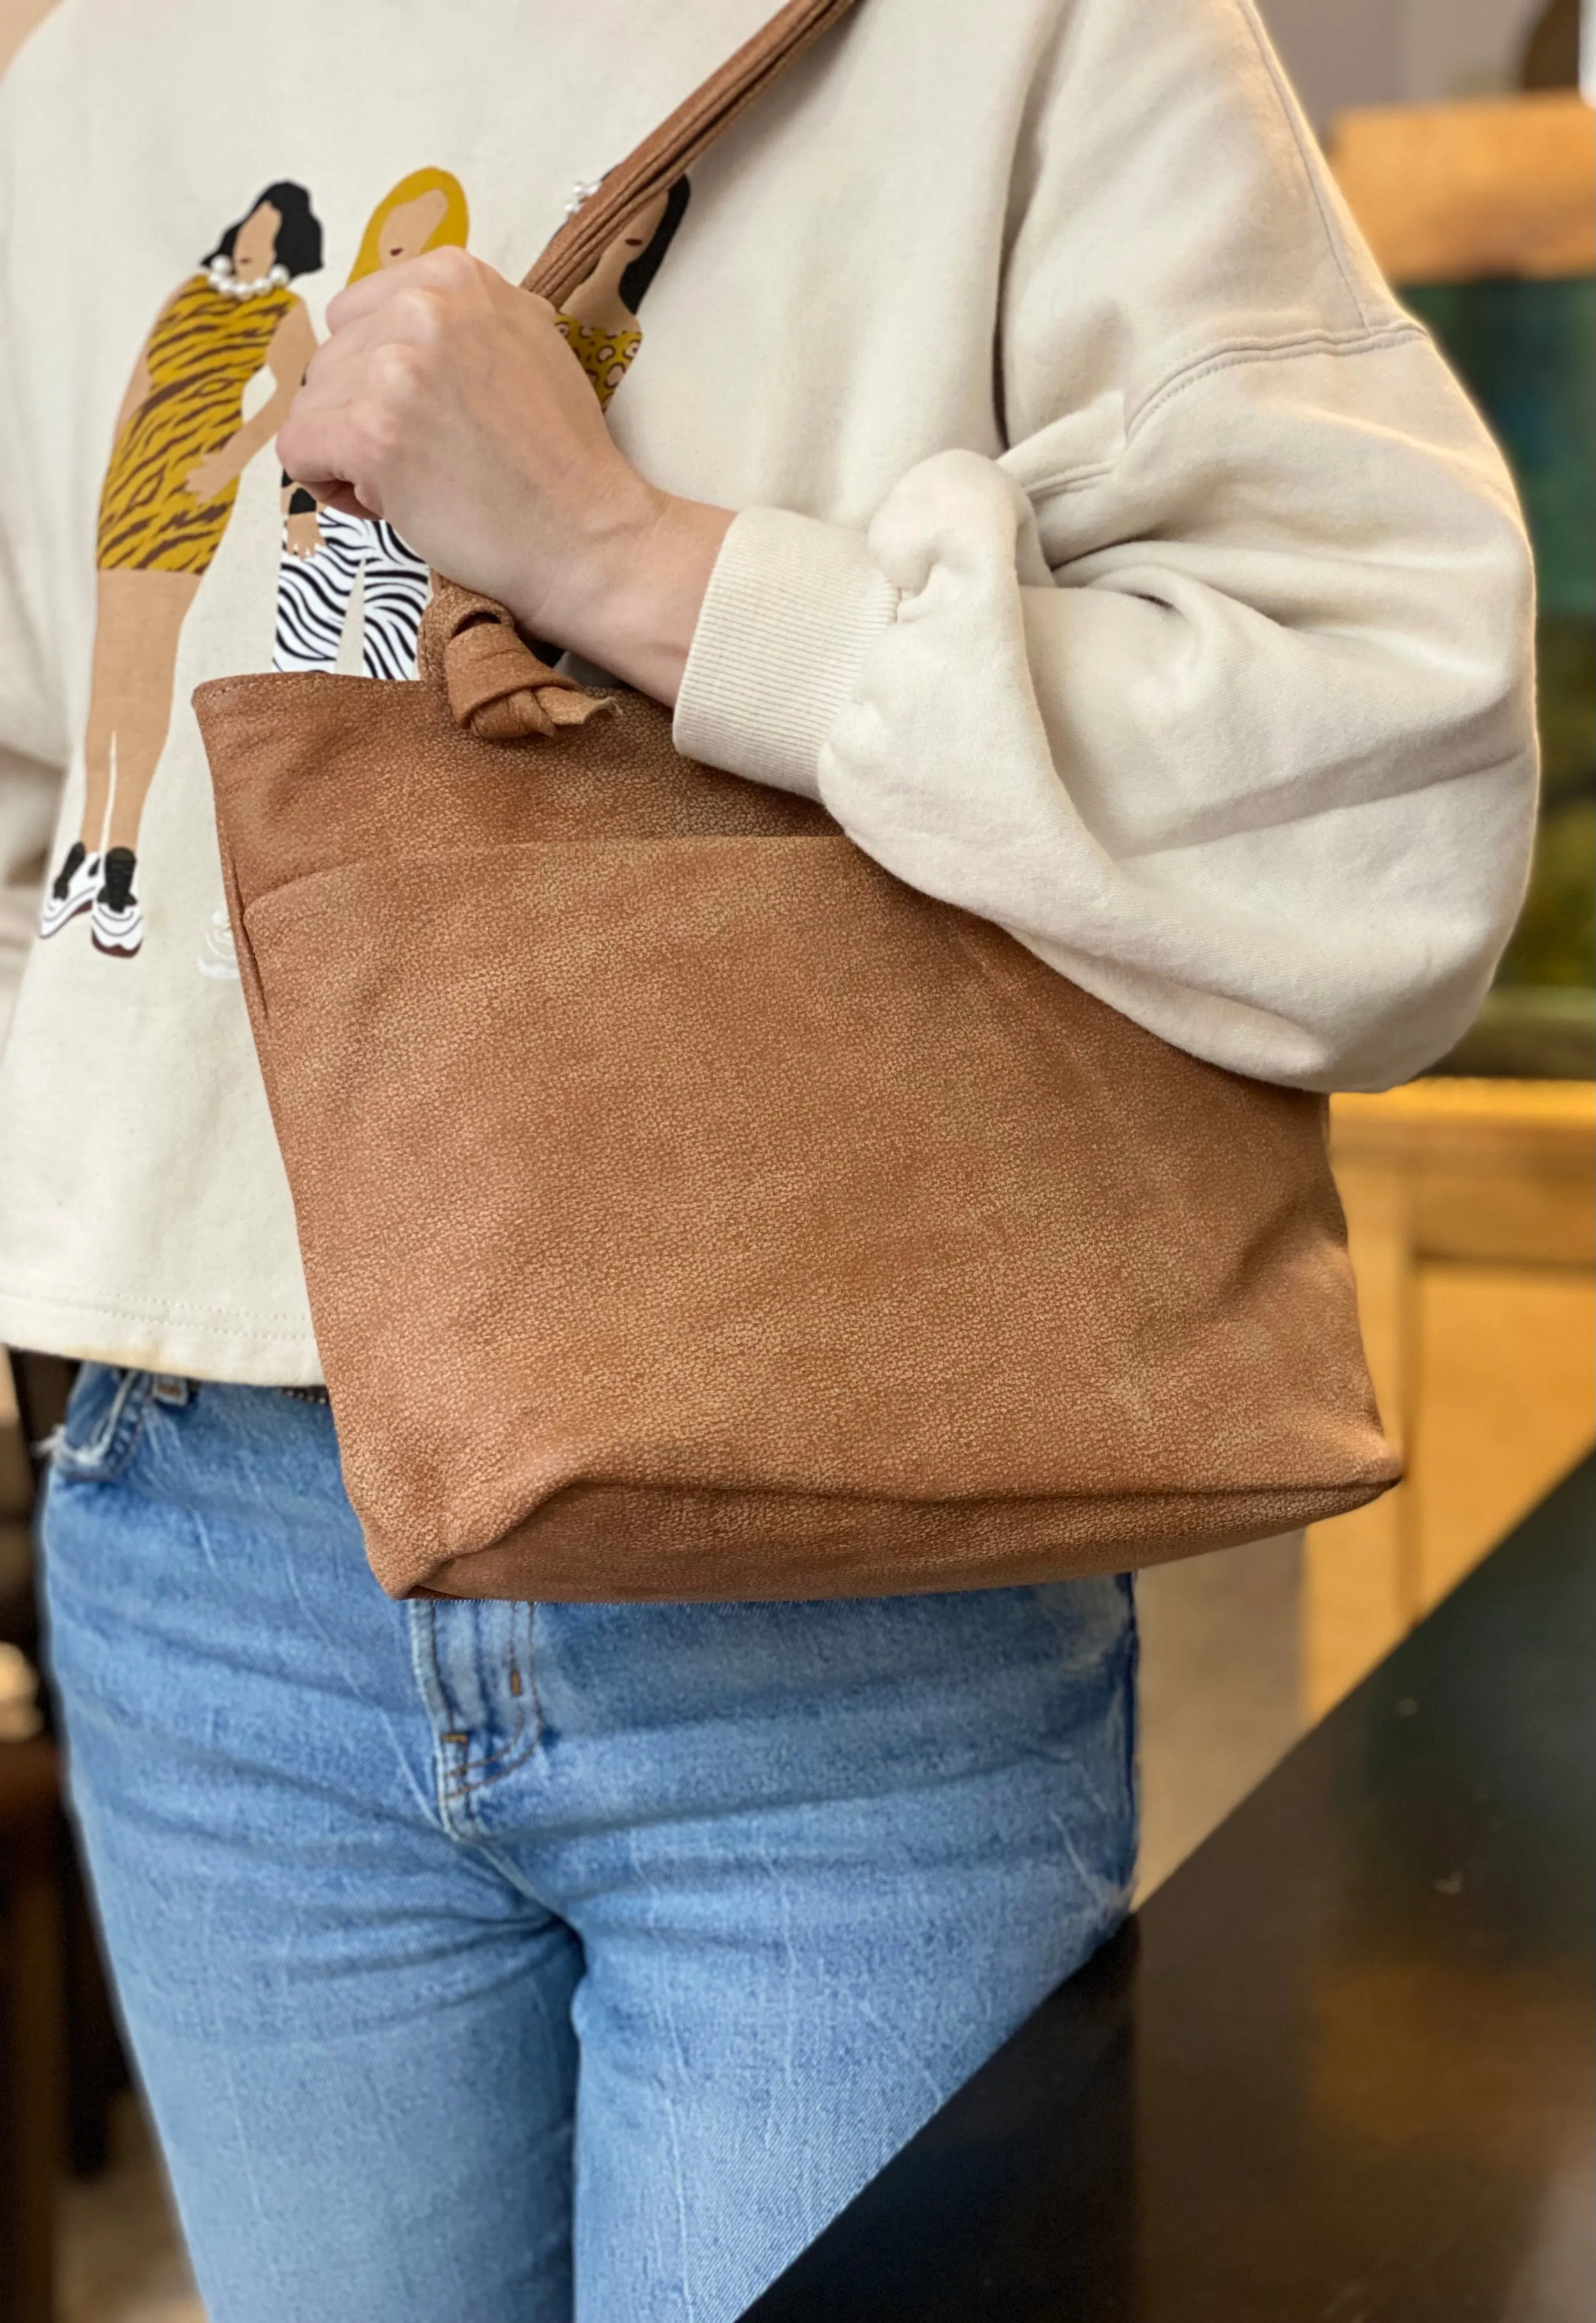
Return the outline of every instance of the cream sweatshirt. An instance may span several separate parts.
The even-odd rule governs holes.
[[[659,485],[738,510],[712,580],[675,719],[682,748],[741,776],[818,795],[858,844],[903,879],[998,922],[1046,961],[1172,1042],[1244,1073],[1315,1088],[1389,1085],[1444,1051],[1477,1008],[1521,898],[1534,814],[1529,559],[1509,481],[1480,421],[1361,246],[1246,0],[867,0],[704,161],[617,358],[611,422],[626,452]],[[333,291],[404,233],[458,241],[518,274],[565,208],[768,13],[769,1],[280,0],[267,17],[223,0],[64,0],[14,63],[0,96],[0,960],[27,863],[47,845],[44,934],[28,948],[0,1074],[0,1340],[207,1376],[288,1384],[319,1376],[290,1214],[227,940],[206,768],[188,698],[201,678],[277,665],[368,668],[406,682],[423,582],[376,528],[296,535],[269,434]],[[110,854],[147,784],[134,848]]]

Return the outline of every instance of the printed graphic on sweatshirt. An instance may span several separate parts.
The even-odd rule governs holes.
[[[133,959],[143,944],[144,920],[135,885],[142,812],[170,728],[178,648],[183,624],[230,521],[243,468],[277,435],[316,342],[305,306],[289,285],[322,265],[322,230],[306,188],[287,179],[270,184],[165,304],[140,353],[119,411],[98,512],[96,614],[82,824],[43,900],[40,933],[48,939],[86,914],[95,950],[112,959]],[[271,397],[247,422],[242,417],[246,387],[264,368],[274,381]]]
[[[335,668],[352,620],[359,621],[359,665],[367,677],[401,681],[416,675],[419,626],[431,589],[427,567],[388,522],[319,507],[311,494],[284,476],[284,554],[280,573],[273,666],[283,672]],[[683,179],[610,244],[556,320],[606,405],[642,343],[636,309],[657,271],[686,207],[689,188]],[[414,171],[388,192],[368,224],[348,282],[440,247],[467,244],[469,207],[459,180],[445,170]]]
[[[643,336],[636,312],[660,267],[679,226],[690,197],[690,184],[685,176],[660,196],[608,245],[595,268],[569,298],[555,321],[594,386],[601,405],[606,406],[635,358]]]
[[[388,523],[318,507],[312,494],[283,476],[284,543],[279,576],[273,666],[280,671],[331,670],[353,619],[358,622],[360,667],[369,677],[400,680],[416,675],[417,636],[429,590],[428,568]],[[389,190],[367,224],[348,282],[445,246],[465,247],[469,231],[469,205],[459,180],[445,170],[432,168],[415,170]]]
[[[82,823],[43,899],[40,932],[48,939],[85,916],[95,951],[118,960],[135,959],[145,942],[145,914],[136,886],[141,815],[170,731],[178,649],[184,621],[228,526],[243,470],[275,437],[318,341],[293,280],[322,266],[323,231],[306,188],[285,179],[269,186],[166,304],[141,352],[120,410],[99,506],[97,612]],[[362,671],[374,679],[411,680],[430,580],[427,566],[389,524],[323,508],[285,475],[281,489],[283,530],[275,574],[274,668],[284,671],[332,670],[353,634]],[[691,189],[682,179],[612,241],[555,319],[604,406],[627,373],[643,340],[637,312],[680,226]],[[446,170],[414,170],[390,188],[368,219],[348,281],[442,246],[466,246],[470,210],[461,182]],[[215,913],[195,965],[207,978],[235,980],[237,965],[225,911]],[[245,390],[264,369],[273,390],[248,422],[242,418]]]

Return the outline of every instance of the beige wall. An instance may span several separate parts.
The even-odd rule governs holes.
[[[1260,9],[1316,126],[1324,130],[1336,113],[1349,107],[1393,103],[1433,102],[1505,91],[1518,86],[1524,43],[1546,0],[1259,0]]]

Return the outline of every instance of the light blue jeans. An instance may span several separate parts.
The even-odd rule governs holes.
[[[1124,1580],[876,1601],[681,1606],[387,1601],[367,1572],[326,1410],[276,1390],[202,1385],[92,1367],[80,1379],[57,1457],[44,1520],[51,1653],[69,1734],[71,1786],[128,2027],[213,2323],[729,2323],[1019,2022],[1113,1931],[1126,1908],[1134,1851],[1133,1603]]]

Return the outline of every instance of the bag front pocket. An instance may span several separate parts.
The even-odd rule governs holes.
[[[1289,1193],[1324,1149],[1311,1108],[1282,1156],[1252,1121],[1278,1099],[1168,1048],[989,932],[901,885],[840,836],[543,842],[330,869],[275,888],[244,914],[265,1006],[256,1020],[352,1500],[365,1523],[428,1559],[472,1553],[571,1489],[843,1503],[1246,1498],[1270,1492],[1270,1530],[1282,1478],[1329,1489],[1380,1457],[1329,1218]],[[1222,1122],[1224,1199],[1215,1199],[1211,1084],[1240,1117]]]

